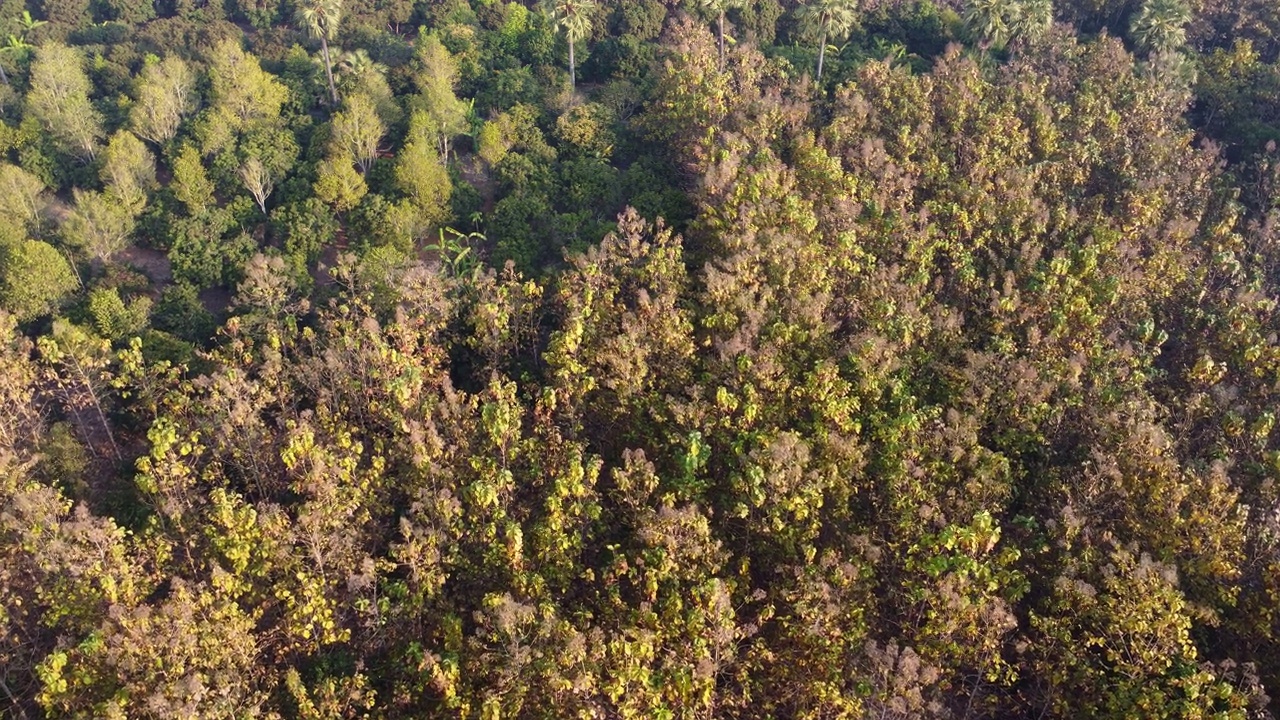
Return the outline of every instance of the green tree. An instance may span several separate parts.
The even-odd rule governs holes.
[[[1184,44],[1186,37],[1186,26],[1192,16],[1191,8],[1185,0],[1146,0],[1130,22],[1129,36],[1139,47],[1152,54],[1161,54],[1171,52]]]
[[[828,41],[842,39],[852,30],[857,17],[856,0],[816,0],[810,3],[801,5],[797,12],[797,18],[803,33],[818,41],[819,51],[816,74],[816,80],[821,81],[826,49]]]
[[[119,130],[112,136],[103,153],[100,177],[107,192],[132,211],[135,215],[141,212],[147,201],[148,195],[156,186],[156,171],[154,158],[145,144],[129,130]]]
[[[329,157],[320,162],[316,169],[316,178],[313,188],[316,198],[329,205],[338,213],[345,213],[356,207],[368,191],[368,186],[363,176],[357,172],[348,157]]]
[[[298,0],[295,10],[295,20],[310,37],[320,39],[323,59],[332,105],[337,108],[339,99],[333,77],[333,69],[328,42],[336,37],[342,14],[342,0]]]
[[[543,8],[553,25],[564,32],[568,46],[571,90],[576,89],[576,75],[575,44],[585,38],[592,26],[593,16],[597,6],[595,0],[544,0]]]
[[[214,203],[214,187],[208,177],[199,152],[191,143],[183,143],[171,161],[171,170],[173,179],[169,186],[175,197],[186,206],[188,213],[196,216]]]
[[[0,163],[0,217],[5,221],[17,223],[19,228],[28,232],[38,234],[43,224],[48,200],[45,193],[45,186],[36,176],[19,167],[5,163]]]
[[[52,368],[59,397],[69,412],[91,409],[116,461],[123,457],[107,414],[108,408],[107,402],[111,392],[108,367],[111,361],[109,342],[64,319],[56,319],[50,334],[40,337],[38,344],[42,360]]]
[[[65,298],[77,289],[79,283],[72,268],[59,251],[47,243],[36,240],[26,240],[19,243],[0,248],[0,306],[23,322],[45,315],[55,310]]]
[[[81,190],[77,188],[73,190],[74,205],[61,227],[62,234],[68,245],[84,252],[87,257],[96,262],[104,263],[128,245],[135,226],[133,211],[108,193]]]
[[[431,142],[423,140],[411,140],[397,155],[394,174],[397,185],[418,210],[423,222],[428,225],[441,222],[446,219],[452,187],[447,168]]]
[[[1052,0],[1022,0],[1018,5],[1017,10],[1008,24],[1010,38],[1014,41],[1035,42],[1045,35],[1053,23],[1053,7]]]
[[[971,34],[979,39],[984,48],[1000,48],[1016,40],[1031,42],[1044,35],[1053,22],[1052,0],[971,0],[964,15],[966,27]]]
[[[170,55],[161,60],[151,57],[147,59],[137,83],[135,102],[130,112],[130,126],[138,136],[162,147],[175,136],[182,122],[195,108],[198,97],[195,74],[186,61],[176,55]]]
[[[373,101],[384,124],[393,125],[403,117],[403,111],[397,101],[387,79],[388,68],[384,64],[374,61],[366,50],[363,48],[343,53],[338,62],[338,86],[341,94],[362,93]]]
[[[459,73],[457,61],[444,46],[435,34],[426,34],[420,38],[415,58],[414,82],[420,92],[410,101],[411,117],[410,137],[417,139],[432,138],[443,163],[448,163],[451,139],[468,129],[468,106],[455,93]]]
[[[90,101],[91,84],[83,69],[82,58],[79,51],[58,43],[47,43],[38,49],[31,71],[30,89],[26,98],[26,109],[54,139],[63,151],[85,161],[92,160],[96,155],[99,142],[103,135],[103,118]]]
[[[236,134],[243,132],[253,125],[274,121],[279,118],[281,108],[288,95],[288,89],[275,77],[262,69],[258,59],[242,49],[238,41],[227,39],[218,43],[211,52],[209,70],[211,107],[198,132],[202,137],[202,149],[206,155],[213,155],[231,144]]]
[[[88,310],[94,328],[99,336],[115,341],[139,334],[146,328],[151,302],[149,297],[141,296],[133,299],[127,304],[121,296],[118,288],[98,287],[89,293]]]
[[[971,0],[964,15],[966,27],[987,47],[1001,47],[1007,43],[1010,37],[1008,20],[1017,4],[1016,0]]]
[[[335,114],[331,122],[331,139],[334,147],[338,153],[351,159],[363,175],[367,173],[377,158],[380,143],[386,132],[386,128],[378,114],[373,101],[361,92],[346,96],[343,110]]]

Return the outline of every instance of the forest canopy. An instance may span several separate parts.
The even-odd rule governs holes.
[[[0,330],[0,714],[16,718],[1272,718],[1280,685],[1280,192],[1280,10],[1262,0],[544,0],[0,0]]]

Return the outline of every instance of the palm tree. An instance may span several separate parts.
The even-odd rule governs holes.
[[[817,37],[820,47],[817,66],[816,79],[821,80],[827,43],[829,39],[843,38],[851,30],[856,18],[855,0],[815,0],[809,4],[802,5],[796,14],[804,34],[810,37]]]
[[[342,7],[341,0],[299,0],[295,13],[295,19],[307,32],[309,36],[320,40],[325,69],[332,103],[335,108],[339,101],[333,77],[332,66],[328,44],[328,40],[335,37],[341,17]]]
[[[700,0],[700,4],[703,9],[717,17],[717,27],[719,51],[719,70],[724,71],[726,53],[724,23],[726,11],[731,8],[739,8],[744,6],[744,0]]]
[[[366,49],[361,48],[354,51],[345,52],[339,57],[338,66],[340,70],[357,78],[362,78],[374,73],[385,76],[387,71],[386,66],[373,60]]]
[[[596,0],[545,0],[544,10],[556,27],[564,30],[569,45],[569,65],[571,80],[571,89],[576,90],[575,42],[583,38],[591,27],[592,15],[596,8]]]
[[[1191,10],[1185,0],[1146,0],[1130,24],[1130,37],[1142,48],[1153,54],[1164,54],[1174,50],[1185,42],[1185,27],[1191,18]]]
[[[971,0],[964,16],[965,23],[970,33],[979,38],[983,48],[1002,47],[1012,38],[1012,32],[1009,22],[1019,14],[1019,7],[1016,0]]]
[[[1052,0],[1023,0],[1014,9],[1013,15],[1008,22],[1008,28],[1010,41],[1034,42],[1044,35],[1052,25],[1053,19],[1053,9]]]

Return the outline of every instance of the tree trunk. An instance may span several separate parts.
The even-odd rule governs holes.
[[[721,10],[718,17],[718,32],[719,54],[719,68],[722,73],[725,68],[725,55],[726,55],[724,26],[725,18],[725,12]]]
[[[3,64],[0,62],[0,80],[6,85],[11,85],[8,78],[3,68]]]
[[[73,365],[73,369],[82,388],[86,392],[109,443],[117,462],[122,462],[122,456],[117,442],[115,438],[89,371],[83,367],[78,357],[70,356]],[[96,452],[93,447],[92,439],[86,431],[86,441],[92,451]]]
[[[338,106],[339,100],[334,81],[332,71],[332,66],[330,58],[330,54],[326,38],[322,34],[321,39],[322,45],[322,53],[324,60],[328,86],[330,93],[332,104],[335,109]]]
[[[574,42],[571,35],[568,37],[569,41],[569,62],[571,81],[571,94],[576,94],[576,70],[575,59]]]
[[[818,59],[817,72],[816,80],[820,81],[822,76],[824,59],[826,46],[826,33],[825,28],[821,35],[820,42],[820,47]]]

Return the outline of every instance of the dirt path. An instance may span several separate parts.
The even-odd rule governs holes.
[[[478,191],[482,198],[482,211],[487,215],[493,211],[496,193],[496,184],[485,167],[484,161],[472,154],[457,158],[457,166],[462,177]]]
[[[172,266],[165,252],[155,249],[132,246],[120,252],[117,257],[119,261],[141,272],[149,278],[158,292],[166,285],[172,282]]]

